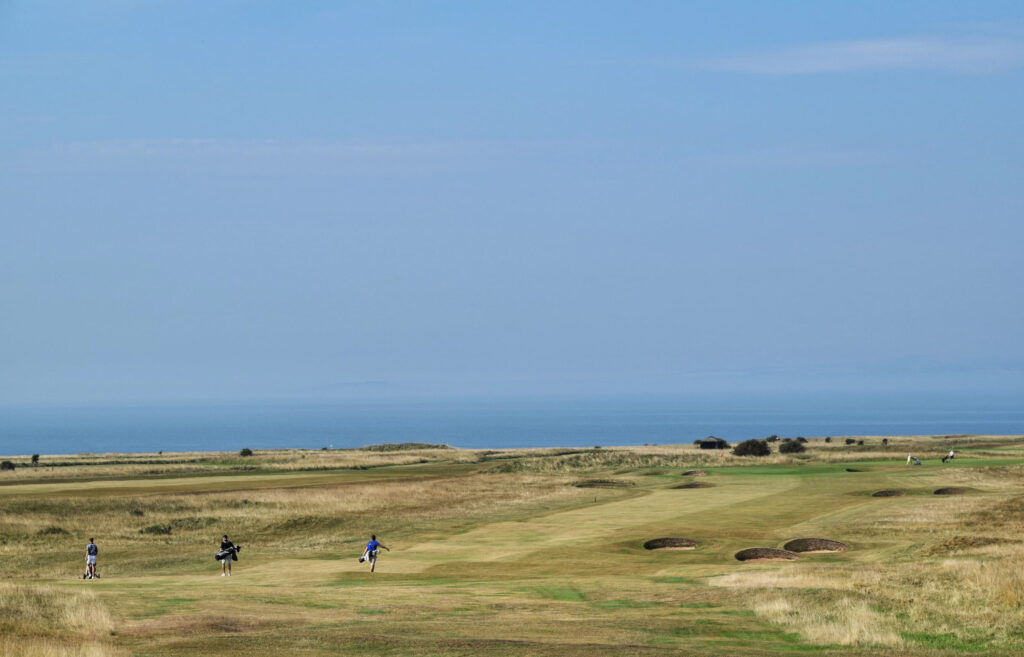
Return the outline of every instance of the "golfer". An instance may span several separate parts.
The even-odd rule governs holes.
[[[365,551],[362,557],[360,557],[359,562],[361,563],[368,560],[371,565],[371,573],[374,572],[375,564],[381,548],[390,552],[390,549],[377,541],[375,535],[371,535],[371,540],[366,545]]]
[[[90,537],[89,542],[86,548],[86,571],[82,578],[92,579],[96,578],[96,567],[98,551],[98,548],[94,541],[94,538]]]
[[[228,535],[224,534],[220,546],[220,551],[225,553],[225,557],[221,560],[222,568],[221,576],[231,576],[231,563],[235,553],[235,545],[229,540]]]
[[[955,458],[955,455],[954,450],[951,449],[948,454],[944,457],[943,456],[942,462],[945,463]]]

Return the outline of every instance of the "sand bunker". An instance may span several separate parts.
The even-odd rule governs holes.
[[[936,489],[934,492],[935,495],[962,495],[968,493],[968,489],[960,487],[947,487]]]
[[[668,538],[659,538],[646,541],[642,546],[648,550],[694,550],[697,546],[697,542],[691,539],[685,538],[676,538],[670,537]]]
[[[593,480],[586,480],[577,482],[573,484],[575,487],[586,488],[622,488],[635,486],[635,482],[620,480],[609,480],[595,479]]]
[[[714,487],[714,484],[710,483],[700,482],[695,482],[691,483],[681,484],[671,487],[674,489],[690,489],[707,488]]]
[[[859,469],[853,468],[846,468],[846,472],[856,473],[858,472],[862,472],[864,471]]]
[[[905,494],[903,490],[889,489],[886,489],[877,491],[872,494],[873,497],[893,497],[902,496]]]
[[[682,473],[681,472],[682,476],[707,476],[707,472],[704,470],[689,470]]]
[[[750,548],[739,551],[734,555],[737,560],[746,562],[749,561],[788,561],[800,559],[799,555],[789,551],[773,548]]]
[[[839,552],[847,550],[848,546],[844,543],[832,540],[819,538],[803,538],[791,540],[783,546],[785,550],[796,553],[814,553]]]

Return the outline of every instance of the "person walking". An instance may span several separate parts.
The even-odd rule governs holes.
[[[375,535],[371,535],[371,540],[366,545],[365,551],[362,557],[360,557],[359,562],[369,561],[371,565],[371,574],[375,569],[375,564],[381,548],[390,552],[390,549],[377,541]]]
[[[231,563],[235,555],[236,548],[233,543],[229,540],[228,535],[224,534],[220,546],[220,553],[224,556],[221,560],[222,568],[221,576],[231,576]]]
[[[94,538],[90,537],[89,539],[89,543],[86,548],[86,570],[83,579],[92,579],[97,578],[96,568],[98,552],[98,548],[94,541]]]

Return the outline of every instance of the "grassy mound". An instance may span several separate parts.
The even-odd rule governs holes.
[[[683,476],[707,476],[707,471],[697,469],[699,470],[688,470],[680,474]]]
[[[691,539],[685,538],[667,537],[648,540],[642,546],[648,550],[691,550],[697,548],[697,542]]]
[[[961,487],[945,487],[934,490],[934,495],[963,495],[968,493],[969,489]]]
[[[902,496],[906,493],[902,490],[890,489],[885,489],[874,492],[872,495],[874,497],[893,497]]]
[[[635,482],[620,480],[595,479],[574,482],[573,486],[581,488],[623,488],[635,486]]]
[[[841,542],[828,539],[816,538],[803,538],[791,540],[783,546],[785,550],[796,553],[837,552],[844,551],[848,549],[847,545]]]
[[[674,489],[690,489],[707,488],[714,487],[714,484],[710,483],[702,482],[694,482],[690,483],[681,484],[671,487]]]
[[[799,555],[789,551],[775,548],[763,548],[759,547],[745,549],[738,552],[734,555],[737,560],[742,561],[789,561],[799,559]]]

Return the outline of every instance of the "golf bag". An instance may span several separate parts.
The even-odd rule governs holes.
[[[215,554],[215,561],[224,561],[229,555],[232,561],[238,561],[238,553],[241,549],[242,545],[238,545],[222,550],[218,550]]]

